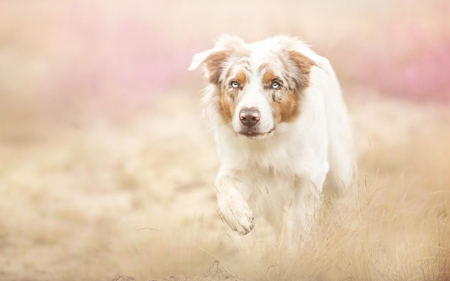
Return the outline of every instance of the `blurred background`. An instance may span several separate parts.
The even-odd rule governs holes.
[[[213,184],[219,165],[212,136],[201,117],[202,71],[187,72],[192,56],[213,46],[213,40],[222,33],[236,34],[249,43],[279,34],[298,36],[332,63],[340,80],[354,125],[361,180],[382,190],[377,203],[395,202],[400,197],[403,211],[421,215],[432,213],[445,214],[449,211],[450,185],[450,2],[445,0],[411,1],[350,0],[328,1],[206,1],[202,0],[182,1],[16,1],[0,0],[0,280],[110,280],[118,274],[130,275],[144,280],[177,274],[207,273],[214,260],[235,257],[237,250],[228,239],[227,229],[216,214]],[[425,220],[416,218],[404,223],[418,226]],[[373,207],[378,211],[391,207]]]

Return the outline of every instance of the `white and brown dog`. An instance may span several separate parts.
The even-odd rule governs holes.
[[[339,193],[351,184],[355,170],[352,133],[338,81],[328,60],[316,54],[299,39],[286,36],[279,36],[251,44],[247,44],[239,38],[225,35],[219,38],[213,49],[195,55],[189,70],[195,70],[199,65],[204,64],[208,83],[204,90],[205,113],[209,118],[214,129],[221,162],[221,167],[215,183],[219,212],[232,229],[242,234],[250,232],[254,226],[253,213],[249,205],[250,200],[262,190],[275,200],[280,207],[278,211],[271,209],[268,216],[275,217],[275,221],[282,221],[283,213],[287,210],[292,231],[300,233],[309,229],[320,199],[325,179],[329,172],[332,186]]]

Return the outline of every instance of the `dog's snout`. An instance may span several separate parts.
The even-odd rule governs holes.
[[[249,127],[249,128],[254,126],[259,122],[260,118],[260,112],[257,108],[253,107],[249,107],[251,108],[242,108],[239,114],[239,118],[241,122],[244,126]]]

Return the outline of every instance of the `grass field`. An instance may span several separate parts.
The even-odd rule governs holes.
[[[216,212],[213,184],[218,162],[212,138],[200,118],[198,99],[193,91],[172,92],[160,100],[150,114],[143,112],[119,125],[103,122],[86,123],[73,126],[66,124],[32,122],[33,130],[12,130],[16,134],[3,132],[0,149],[1,201],[0,247],[1,280],[110,280],[117,274],[129,275],[141,280],[179,274],[193,275],[207,272],[216,260],[221,260],[218,268],[227,273],[270,280],[293,280],[290,276],[309,278],[317,275],[322,280],[340,280],[350,277],[356,280],[448,280],[450,265],[449,191],[450,119],[447,108],[440,109],[377,97],[349,100],[357,141],[360,173],[357,188],[341,201],[333,203],[335,209],[299,247],[297,257],[287,256],[276,237],[266,230],[264,221],[259,220],[255,232],[243,238],[243,244],[253,250],[239,252],[227,225],[222,223]]]
[[[143,281],[176,275],[201,276],[194,280],[224,279],[259,280],[450,280],[450,86],[448,78],[450,51],[449,20],[444,11],[449,8],[447,1],[433,1],[406,6],[406,2],[368,1],[360,5],[358,1],[342,0],[331,6],[322,1],[312,4],[285,0],[275,7],[266,2],[222,2],[214,4],[202,1],[164,3],[160,1],[123,3],[98,1],[88,4],[66,1],[44,4],[0,1],[0,280],[125,280],[127,275]],[[200,94],[200,72],[186,73],[191,56],[210,47],[212,38],[223,32],[234,33],[251,40],[279,33],[300,34],[333,63],[341,81],[354,128],[359,170],[357,182],[344,198],[330,203],[311,234],[288,251],[281,236],[259,219],[253,233],[239,238],[218,217],[213,184],[219,165],[213,138],[201,117]]]

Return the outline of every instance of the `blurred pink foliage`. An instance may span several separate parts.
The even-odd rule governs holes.
[[[186,73],[196,45],[190,42],[180,42],[150,23],[137,20],[131,17],[112,20],[102,17],[102,13],[81,8],[71,10],[63,29],[66,34],[66,38],[74,48],[65,48],[71,50],[66,56],[68,65],[64,66],[59,88],[63,91],[69,90],[80,95],[95,96],[108,96],[112,98],[127,99],[140,99],[160,93],[170,87],[176,86]],[[69,42],[60,42],[65,45]]]
[[[415,24],[410,22],[402,22],[389,25],[383,37],[362,49],[359,55],[355,57],[353,73],[355,79],[359,82],[378,89],[381,93],[419,100],[450,101],[450,34],[443,32],[433,37],[428,36],[418,28],[415,28]]]
[[[206,38],[201,42],[188,36],[179,39],[179,34],[168,32],[155,21],[144,21],[135,17],[133,13],[121,12],[119,17],[107,17],[102,10],[74,3],[64,18],[62,30],[65,34],[62,49],[71,51],[64,56],[66,65],[62,67],[58,95],[64,99],[73,95],[105,97],[114,102],[124,103],[142,100],[184,83],[189,74],[186,70],[193,54],[210,47],[214,38]],[[359,83],[371,88],[377,89],[383,94],[423,100],[450,101],[450,37],[445,28],[434,33],[430,33],[413,20],[395,16],[395,19],[381,25],[378,30],[369,37],[363,37],[357,33],[337,37],[332,49],[325,53],[335,65],[336,69],[353,83]],[[325,42],[316,42],[315,45],[319,46]],[[59,95],[64,91],[67,95]],[[66,46],[72,45],[73,49]]]
[[[377,6],[378,1],[366,2],[347,12],[345,2],[335,4],[334,8],[345,9],[338,13],[323,9],[322,5],[299,3],[295,1],[283,2],[276,11],[268,6],[259,6],[260,12],[256,14],[252,3],[243,4],[243,11],[236,14],[232,21],[224,11],[230,12],[234,9],[224,2],[220,4],[207,1],[196,2],[197,6],[186,3],[170,3],[162,1],[126,2],[76,1],[48,2],[44,5],[10,1],[0,9],[0,28],[0,43],[7,47],[0,49],[3,64],[0,64],[0,73],[5,83],[0,78],[0,104],[3,108],[22,107],[25,99],[34,108],[41,107],[43,112],[54,110],[59,114],[65,113],[68,108],[84,111],[101,112],[108,108],[113,111],[142,104],[154,104],[152,99],[162,94],[168,94],[175,88],[199,91],[201,71],[191,72],[186,71],[193,55],[212,47],[214,39],[223,32],[240,36],[249,42],[282,33],[298,36],[314,46],[318,53],[329,58],[343,83],[363,85],[370,92],[374,89],[387,96],[398,96],[420,100],[450,101],[450,21],[446,11],[450,7],[447,0],[434,0],[429,3],[416,3],[405,8],[406,2],[391,4],[387,1]],[[291,7],[305,7],[304,17],[297,17],[297,10]],[[285,16],[267,18],[275,12]]]

